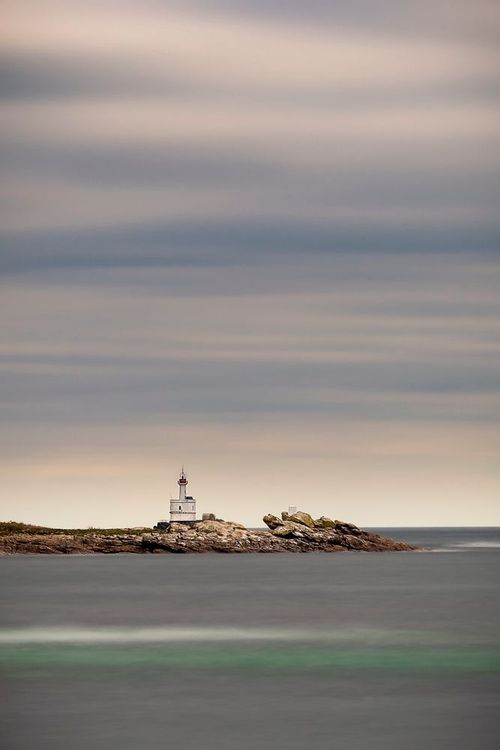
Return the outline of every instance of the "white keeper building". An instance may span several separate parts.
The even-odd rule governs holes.
[[[192,496],[188,496],[186,492],[188,481],[183,468],[178,479],[179,491],[179,497],[170,499],[170,522],[192,522],[196,521],[196,501]]]

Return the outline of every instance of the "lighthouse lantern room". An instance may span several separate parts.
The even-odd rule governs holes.
[[[192,522],[196,521],[196,500],[191,496],[186,495],[186,490],[188,481],[183,468],[178,479],[179,491],[179,495],[178,499],[170,499],[170,522]]]

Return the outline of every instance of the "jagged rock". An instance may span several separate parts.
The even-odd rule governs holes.
[[[246,528],[244,525],[237,522],[228,521],[224,523],[226,523],[236,529],[246,530]]]
[[[318,519],[317,518],[314,522],[315,527],[322,528],[335,528],[335,524],[336,522],[329,518],[327,517],[323,516]]]
[[[291,524],[286,523],[282,525],[274,528],[270,532],[275,536],[284,538],[288,538],[292,537],[298,533],[300,535],[295,526]]]
[[[360,529],[354,524],[337,520],[333,522],[335,528],[344,533],[352,534],[356,534],[360,533]]]
[[[311,515],[305,512],[301,511],[296,511],[295,513],[291,514],[287,520],[295,522],[306,526],[310,528],[314,528],[315,522]]]
[[[171,522],[167,530],[168,534],[174,534],[185,533],[189,530],[189,526],[190,525],[177,522]]]
[[[263,520],[270,529],[274,529],[278,527],[283,525],[283,521],[279,518],[277,516],[270,514],[268,514],[263,517]]]
[[[197,533],[203,532],[207,532],[220,533],[221,529],[221,525],[219,521],[203,521],[196,524],[196,529]]]
[[[335,519],[334,524],[338,527],[344,527],[355,530],[359,530],[359,527],[358,527],[354,524],[347,522],[342,521]]]
[[[38,553],[51,554],[90,553],[115,554],[122,552],[143,553],[166,553],[175,554],[211,552],[226,553],[258,552],[262,553],[279,552],[303,552],[316,551],[333,552],[345,550],[379,551],[416,549],[410,545],[361,530],[353,524],[322,518],[314,521],[309,514],[299,511],[283,520],[271,514],[264,517],[269,530],[250,530],[238,523],[219,520],[202,520],[191,524],[171,523],[165,528],[158,528],[142,533],[115,533],[96,530],[76,534],[37,527],[26,527],[25,532],[16,528],[15,532],[9,529],[0,533],[0,554]]]

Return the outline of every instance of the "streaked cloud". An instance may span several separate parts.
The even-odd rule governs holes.
[[[314,512],[349,517],[361,523],[498,523],[499,313],[498,281],[499,51],[500,11],[487,1],[407,5],[392,0],[297,3],[246,1],[23,0],[6,4],[0,109],[4,147],[1,221],[2,407],[6,514],[22,520],[66,524],[148,523],[160,515],[180,461],[190,465],[207,509],[254,524],[266,510],[278,510],[308,493],[307,475],[316,471],[322,486]],[[238,484],[238,504],[219,495],[222,475]]]

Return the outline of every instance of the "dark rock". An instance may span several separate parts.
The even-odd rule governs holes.
[[[97,553],[105,554],[130,553],[162,553],[176,554],[212,552],[225,553],[260,552],[307,552],[316,551],[333,552],[345,550],[380,551],[411,550],[415,547],[364,531],[352,524],[323,517],[314,521],[309,514],[299,511],[283,519],[270,514],[263,518],[269,530],[250,530],[237,523],[209,518],[189,524],[181,523],[169,523],[167,528],[153,529],[144,533],[128,533],[128,529],[121,533],[114,533],[96,530],[76,534],[42,528],[21,532],[17,529],[0,534],[0,554],[23,554],[27,553],[46,554]]]
[[[359,531],[359,528],[355,525],[351,523],[335,520],[333,523],[335,528],[342,529],[344,529],[352,531]]]
[[[156,525],[153,528],[156,530],[165,530],[169,528],[170,522],[168,521],[158,521]]]
[[[297,532],[296,526],[288,523],[282,525],[274,528],[270,532],[275,536],[285,538],[290,538],[298,534],[300,537],[300,532]]]
[[[322,528],[335,528],[335,524],[336,522],[329,518],[323,516],[318,519],[317,518],[314,522],[315,527]]]
[[[278,527],[283,525],[283,520],[271,514],[267,514],[267,515],[263,517],[263,520],[270,529],[274,529]]]

